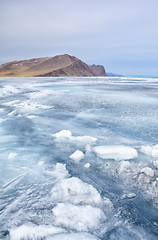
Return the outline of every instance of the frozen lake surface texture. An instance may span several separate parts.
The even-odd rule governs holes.
[[[158,240],[158,79],[144,78],[110,78],[0,78],[0,239],[15,240]]]

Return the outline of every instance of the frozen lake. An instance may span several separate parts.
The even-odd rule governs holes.
[[[107,78],[0,78],[0,239],[13,240],[141,240],[158,240],[158,79],[144,78]]]

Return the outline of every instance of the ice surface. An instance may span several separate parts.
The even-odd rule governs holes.
[[[106,218],[103,212],[99,208],[93,207],[89,205],[81,205],[83,206],[78,205],[78,206],[68,203],[58,203],[57,205],[52,211],[55,219],[55,223],[57,226],[61,226],[67,228],[65,229],[70,229],[78,231],[91,231],[96,229],[100,227],[101,224]]]
[[[12,107],[12,110],[14,107],[14,110],[10,111],[8,114],[8,116],[13,116],[17,115],[18,116],[27,115],[32,113],[34,113],[32,114],[37,113],[42,110],[47,110],[52,108],[53,106],[46,105],[37,103],[29,100],[27,100],[22,102],[16,101],[14,101],[5,103],[6,106],[8,106]]]
[[[84,157],[84,153],[82,151],[78,150],[76,150],[71,156],[70,154],[70,159],[74,160],[75,161],[79,161],[83,159]]]
[[[95,237],[95,236],[85,232],[81,232],[77,233],[73,233],[63,234],[58,234],[54,236],[47,237],[46,240],[99,240],[99,238]]]
[[[0,95],[4,96],[2,95],[9,95],[14,94],[19,92],[19,89],[11,85],[4,85],[0,94]]]
[[[78,178],[74,177],[70,177],[72,178],[64,179],[62,180],[55,185],[52,190],[51,193],[53,201],[62,202],[69,202],[75,204],[89,204],[94,206],[98,206],[102,204],[102,200],[100,195],[96,189],[91,185],[84,182]]]
[[[130,78],[95,78],[0,78],[0,95],[1,99],[0,114],[0,219],[0,238],[15,240],[69,239],[132,240],[156,240],[158,235],[158,144],[158,79]],[[71,161],[69,157],[77,150],[84,154],[83,161]],[[10,232],[10,236],[4,236]]]
[[[133,148],[125,146],[117,145],[113,145],[115,146],[97,146],[93,148],[93,150],[97,155],[99,157],[103,159],[113,159],[117,161],[123,160],[127,160],[130,159],[137,158],[138,155],[136,150]]]
[[[19,227],[12,228],[10,231],[10,240],[27,240],[29,239],[34,240],[41,239],[52,234],[55,234],[67,232],[64,229],[53,226],[47,225],[37,225],[29,223],[27,224],[25,224]]]

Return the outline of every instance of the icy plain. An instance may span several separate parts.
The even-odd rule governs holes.
[[[9,240],[115,240],[158,240],[158,79],[146,78],[103,78],[0,78],[0,239]]]

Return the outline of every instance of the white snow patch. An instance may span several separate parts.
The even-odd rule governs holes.
[[[72,177],[70,178],[61,180],[60,182],[56,183],[51,192],[51,193],[53,200],[53,201],[62,202],[69,202],[75,204],[88,204],[96,206],[99,206],[102,202],[101,196],[100,195],[96,189],[91,185],[88,185],[90,184],[84,182],[78,178],[74,177]]]
[[[43,239],[43,238],[52,234],[57,234],[67,232],[64,229],[52,226],[44,225],[36,225],[29,223],[30,224],[25,224],[19,227],[13,228],[10,231],[10,240],[26,240],[30,239],[32,240]]]
[[[97,155],[99,157],[103,159],[113,159],[117,161],[123,160],[127,160],[135,158],[138,156],[136,149],[127,146],[119,145],[115,145],[111,146],[97,146],[93,148],[93,150]]]
[[[99,239],[91,234],[84,232],[80,232],[76,233],[70,233],[62,234],[58,234],[54,236],[50,236],[45,239],[48,240],[99,240]]]
[[[78,150],[76,150],[73,154],[69,156],[70,158],[71,159],[75,161],[79,161],[83,159],[84,157],[84,153],[82,151]]]
[[[154,176],[154,170],[152,168],[148,167],[144,167],[141,171],[141,172],[146,174],[147,176],[152,177]]]
[[[147,155],[154,157],[158,157],[158,144],[153,146],[152,147],[148,145],[149,146],[141,146],[140,151]]]
[[[78,206],[68,203],[58,203],[56,207],[52,210],[54,217],[55,223],[57,226],[61,226],[66,228],[78,231],[85,231],[94,230],[100,227],[101,224],[106,218],[103,212],[99,208],[93,207],[89,205],[83,206],[85,205],[79,206]]]

